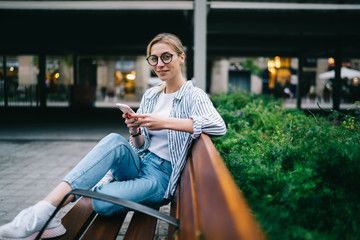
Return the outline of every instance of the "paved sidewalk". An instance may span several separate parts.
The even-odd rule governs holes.
[[[76,164],[96,143],[92,141],[87,142],[59,141],[53,141],[49,142],[43,141],[0,141],[0,225],[4,224],[12,220],[15,215],[21,210],[33,204],[42,199],[60,182],[64,175],[72,169]]]
[[[128,133],[127,128],[121,123],[121,119],[110,122],[104,121],[106,124],[100,124],[102,120],[94,117],[94,121],[90,121],[84,124],[82,120],[63,121],[63,119],[49,123],[46,121],[26,121],[26,119],[2,122],[0,120],[0,225],[4,224],[12,220],[19,211],[34,204],[45,197],[77,163],[84,156],[92,149],[101,138],[112,132],[117,132],[128,138]],[[161,223],[158,227],[158,231],[156,239],[165,239],[166,224]],[[62,210],[62,216],[73,206],[70,204]],[[169,212],[169,206],[165,206],[160,210],[164,212]],[[118,239],[122,239],[125,229],[121,229]]]

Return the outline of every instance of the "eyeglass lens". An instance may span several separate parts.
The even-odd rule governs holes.
[[[165,53],[161,54],[160,58],[163,63],[166,64],[170,63],[172,61],[172,57],[173,55],[169,53]],[[150,55],[147,59],[149,64],[153,66],[157,65],[158,63],[158,56],[154,55]]]

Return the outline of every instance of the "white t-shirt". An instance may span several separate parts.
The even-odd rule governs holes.
[[[149,151],[166,160],[170,161],[170,155],[169,151],[167,133],[167,129],[163,130],[149,130],[150,135],[151,139],[151,143],[149,147]],[[176,92],[169,94],[165,94],[163,90],[160,95],[152,113],[155,114],[165,117],[169,117],[171,111],[173,100],[177,92]]]

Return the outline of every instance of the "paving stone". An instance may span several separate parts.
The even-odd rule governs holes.
[[[1,171],[0,180],[0,187],[1,191],[0,200],[0,212],[3,213],[0,220],[1,225],[10,221],[19,212],[23,209],[35,203],[45,197],[61,180],[68,170],[72,168],[81,158],[85,154],[94,146],[95,142],[78,142],[75,144],[72,142],[53,141],[49,142],[41,141],[20,142],[6,141],[1,141],[0,144],[0,167]],[[52,151],[57,152],[67,152],[67,161],[58,161],[60,154],[52,156]],[[60,162],[62,167],[57,167]],[[79,148],[76,146],[82,146]]]

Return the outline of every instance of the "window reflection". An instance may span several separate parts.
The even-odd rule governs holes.
[[[70,89],[74,82],[73,77],[73,63],[72,56],[46,56],[46,76],[45,81],[47,100],[47,106],[68,106],[70,97]]]
[[[5,76],[6,74],[7,88],[7,96],[8,106],[35,106],[37,97],[37,84],[38,64],[38,60],[36,56],[6,56],[6,73],[4,73],[3,61],[3,57],[1,58],[0,69],[0,91],[1,105],[5,105]]]

